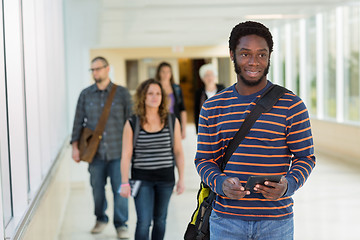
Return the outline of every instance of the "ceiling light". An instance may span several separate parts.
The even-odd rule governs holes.
[[[296,19],[306,17],[303,15],[293,15],[275,14],[270,14],[266,15],[246,15],[245,18],[248,19],[263,19],[267,20],[274,19]]]

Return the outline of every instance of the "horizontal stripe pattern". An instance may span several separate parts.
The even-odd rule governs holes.
[[[217,193],[222,193],[222,187],[217,185],[224,178],[224,174],[228,177],[237,177],[244,185],[250,175],[273,175],[280,174],[285,175],[289,182],[288,193],[277,201],[269,201],[260,194],[254,193],[239,200],[232,200],[219,194],[214,205],[214,210],[224,216],[238,216],[244,220],[282,219],[291,216],[293,203],[291,196],[297,189],[303,185],[315,165],[315,161],[310,122],[307,110],[301,99],[292,93],[285,93],[270,112],[262,114],[243,141],[239,145],[226,166],[224,173],[220,172],[219,166],[229,143],[242,124],[245,118],[256,104],[256,101],[265,89],[257,93],[247,96],[240,96],[233,85],[206,101],[200,113],[198,135],[197,150],[195,161],[196,168],[202,180]],[[272,84],[268,82],[267,88]]]
[[[165,127],[159,132],[153,133],[149,133],[140,128],[139,136],[138,136],[135,147],[133,160],[132,164],[134,169],[151,170],[173,167],[174,165],[174,158],[172,150],[169,128]]]

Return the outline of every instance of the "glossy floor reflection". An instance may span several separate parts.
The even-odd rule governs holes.
[[[295,240],[353,240],[360,239],[360,167],[344,164],[340,160],[317,153],[317,165],[305,186],[295,193],[294,199],[295,223]],[[83,187],[73,187],[71,193],[62,228],[58,240],[117,240],[115,229],[111,223],[112,215],[112,194],[109,185],[107,189],[108,205],[107,212],[110,218],[110,222],[103,233],[96,235],[90,234],[90,230],[93,226],[95,221],[91,191],[89,184],[85,178]],[[187,138],[183,142],[186,161],[186,192],[181,195],[173,195],[170,202],[165,240],[178,240],[183,239],[183,234],[196,204],[196,195],[199,184],[199,179],[193,164],[193,159],[196,149],[196,138],[194,125],[187,125]],[[129,199],[129,228],[132,240],[136,222],[136,216],[133,199]]]

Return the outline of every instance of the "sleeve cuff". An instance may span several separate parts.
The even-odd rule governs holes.
[[[227,176],[221,176],[217,177],[216,181],[216,185],[215,192],[220,195],[225,196],[226,196],[223,191],[223,190],[222,186],[224,181],[229,177]]]
[[[286,197],[291,196],[295,193],[296,187],[296,182],[294,178],[290,176],[286,176],[286,179],[288,183],[287,190],[285,194],[283,195]]]
[[[77,141],[77,142],[81,139],[71,139],[70,142],[70,146],[72,143]]]

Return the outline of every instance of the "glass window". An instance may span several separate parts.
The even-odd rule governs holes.
[[[0,109],[1,113],[0,112],[1,117],[0,122],[1,123],[0,128],[0,151],[1,171],[2,193],[4,223],[6,227],[13,215],[13,210],[12,199],[11,197],[12,193],[10,177],[10,163],[9,158],[8,139],[7,116],[7,106],[4,104],[0,104],[2,105]],[[5,92],[1,91],[0,96],[2,102],[6,102],[4,93]],[[5,85],[5,81],[1,81],[0,85]],[[4,86],[1,86],[0,89],[4,91]],[[6,80],[2,76],[0,79]]]
[[[285,44],[286,40],[285,25],[279,25],[279,26],[272,29],[273,38],[274,44],[273,49],[273,53],[271,54],[270,65],[270,71],[268,77],[272,82],[282,86],[285,86],[285,73],[286,68],[285,59],[285,49],[286,45]]]
[[[293,62],[292,72],[293,90],[295,94],[300,95],[300,90],[299,92],[300,86],[300,81],[299,68],[300,60],[299,56],[300,42],[299,44],[300,38],[299,33],[300,31],[298,22],[294,22],[292,25],[292,53],[294,54],[291,54],[293,58],[292,60]]]
[[[325,107],[324,112],[326,118],[332,118],[330,119],[336,118],[336,14],[334,10],[325,15],[325,33],[324,37],[325,51],[325,66],[324,81]]]
[[[7,113],[6,112],[6,107],[5,105],[0,108],[1,114],[1,121],[0,119],[1,124],[0,135],[1,133],[0,140],[0,151],[1,171],[2,193],[4,223],[5,227],[9,223],[13,216],[12,192],[10,176],[10,166],[8,144],[8,139],[6,117]],[[5,99],[2,91],[0,95],[1,96],[1,100]],[[2,81],[1,84],[5,84]],[[5,120],[5,124],[3,124],[4,122]],[[0,78],[3,79],[5,78]]]
[[[360,65],[360,7],[352,7],[347,9],[348,15],[348,36],[347,40],[346,45],[349,46],[348,51],[345,55],[345,116],[345,120],[352,121],[360,121],[360,83],[359,85],[360,77],[359,71]]]
[[[307,107],[308,107],[309,111],[312,116],[316,115],[317,111],[316,84],[316,72],[317,68],[316,59],[316,17],[314,16],[308,19],[308,24],[306,25],[307,33],[307,48],[308,52],[307,54],[308,58],[307,63],[307,77],[309,85],[310,85],[308,89],[310,89],[310,90],[307,97],[310,99],[309,103]]]
[[[286,61],[285,54],[286,45],[285,42],[286,42],[285,25],[280,28],[279,29],[279,41],[280,39],[279,46],[279,56],[280,60],[279,62],[281,65],[279,75],[279,85],[285,86],[286,70],[286,66],[285,59]]]
[[[0,172],[2,185],[1,187],[2,191],[1,196],[2,196],[4,225],[7,226],[11,219],[13,215],[13,208],[11,194],[10,167],[9,149],[8,140],[8,122],[6,86],[6,82],[4,58],[4,45],[3,40],[4,38],[3,17],[2,5],[0,5],[0,63],[0,121],[0,161],[1,167]]]
[[[4,2],[3,20],[4,18],[3,29],[3,45],[6,50],[2,55],[5,62],[6,70],[5,74],[0,79],[6,79],[0,82],[4,89],[1,94],[6,93],[5,97],[6,101],[6,113],[5,124],[0,127],[6,126],[7,130],[6,137],[2,136],[0,138],[7,140],[7,156],[3,159],[2,157],[2,163],[8,165],[2,166],[2,173],[7,174],[11,180],[8,184],[3,184],[3,191],[10,192],[11,200],[4,205],[4,209],[11,206],[13,218],[11,218],[9,209],[5,214],[5,218],[11,222],[11,227],[7,226],[6,231],[6,237],[12,234],[12,226],[16,225],[20,220],[14,216],[20,216],[24,214],[24,209],[28,202],[28,175],[26,133],[25,102],[24,73],[23,75],[23,51],[22,44],[21,12],[20,1],[12,1],[8,0]]]

